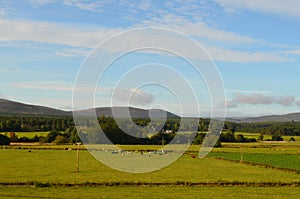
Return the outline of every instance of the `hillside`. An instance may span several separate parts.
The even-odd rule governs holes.
[[[300,113],[288,113],[290,114],[278,115],[274,115],[264,116],[256,117],[238,118],[228,118],[227,121],[242,123],[246,123],[261,122],[292,122],[290,121],[299,122],[300,120]]]
[[[5,114],[28,115],[39,115],[68,116],[72,116],[72,111],[65,111],[48,107],[41,106],[35,105],[31,105],[12,101],[4,99],[0,99],[0,114]],[[168,118],[178,118],[178,116],[172,113],[163,110],[157,109],[148,110],[130,107],[129,110],[131,117],[136,118],[149,118],[149,110],[152,117],[157,118],[162,118],[166,112]],[[100,107],[95,109],[98,116],[102,116],[103,115],[107,117],[111,117],[113,116],[112,112],[118,113],[118,115],[121,119],[127,117],[126,112],[128,108],[126,107]],[[94,109],[88,109],[84,110],[77,111],[84,115],[90,115],[94,113]]]
[[[180,117],[176,115],[167,111],[162,110],[158,109],[153,109],[149,110],[131,107],[129,107],[129,112],[131,117],[134,118],[149,118],[149,114],[154,118],[160,118],[164,117],[165,113],[167,116],[167,118],[176,118]],[[116,116],[115,117],[123,118],[127,118],[128,117],[127,113],[128,109],[127,107],[99,107],[101,108],[96,108],[96,112],[97,116],[100,116],[113,117],[113,111]],[[85,115],[89,115],[93,114],[94,110],[95,109],[88,109],[84,110],[78,111],[80,114]]]
[[[25,104],[24,103],[16,102],[4,99],[0,99],[0,114],[16,114],[25,115],[23,114],[30,115],[45,115],[64,116],[71,115],[71,113],[69,112],[56,109],[42,106]]]
[[[0,114],[30,115],[67,116],[72,116],[72,111],[65,111],[48,107],[21,103],[0,98]],[[300,122],[300,113],[289,113],[291,114],[279,115],[274,115],[254,117],[243,117],[235,118],[233,117],[225,119],[228,121],[242,123],[265,122],[292,122],[290,121]],[[159,118],[164,117],[165,113],[167,116],[167,118],[177,118],[180,117],[170,112],[159,109],[151,109],[149,110],[132,107],[129,107],[129,112],[132,118],[149,118],[149,112],[152,118]],[[111,117],[113,116],[112,112],[117,113],[118,117],[123,118],[127,117],[126,113],[128,109],[127,107],[97,107],[96,112],[97,116],[102,116]],[[84,115],[92,115],[95,109],[86,109],[77,111]]]

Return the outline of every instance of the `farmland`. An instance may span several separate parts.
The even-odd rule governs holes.
[[[63,188],[59,187],[41,188],[24,187],[14,188],[0,188],[0,197],[8,199],[23,198],[53,198],[57,199],[64,198],[121,198],[171,198],[187,199],[204,198],[202,199],[210,198],[214,199],[219,198],[244,198],[255,199],[259,198],[268,199],[280,199],[284,198],[293,199],[298,199],[300,188],[298,187],[191,187],[173,187],[171,188],[166,186],[156,187],[138,187],[134,186],[112,187],[107,186],[105,187],[73,187]],[[172,193],[169,193],[171,189]]]
[[[46,135],[50,132],[49,131],[45,131],[43,132],[15,132],[15,133],[18,137],[22,137],[33,138],[35,136],[48,136]],[[9,132],[1,132],[0,134],[4,135],[8,134],[6,135],[9,135]]]
[[[196,158],[199,146],[194,145],[179,160],[167,167],[151,173],[135,174],[120,172],[107,167],[98,161],[81,145],[80,156],[79,173],[75,173],[76,151],[76,145],[30,146],[12,146],[0,149],[1,162],[0,167],[0,198],[14,198],[19,197],[30,198],[42,196],[48,198],[94,198],[99,195],[104,198],[115,198],[132,197],[141,198],[148,194],[152,194],[152,198],[173,198],[174,194],[179,198],[220,198],[225,195],[231,198],[241,198],[244,194],[251,198],[296,198],[300,193],[300,176],[297,171],[300,171],[299,163],[300,143],[295,142],[291,143],[233,143],[223,144],[223,148],[215,148],[209,156],[203,159]],[[151,150],[158,149],[162,146],[127,145],[121,147],[127,150]],[[258,165],[244,164],[247,162],[261,163]],[[276,167],[292,169],[285,171]],[[240,163],[241,153],[244,160]],[[270,165],[273,167],[265,167],[261,165]],[[62,150],[67,147],[73,150]],[[227,161],[228,160],[237,160],[237,162]]]
[[[211,153],[210,156],[212,157],[216,157],[224,159],[233,160],[256,163],[261,164],[268,165],[280,168],[286,168],[290,169],[299,170],[300,172],[300,155],[282,154],[264,154],[244,153]]]

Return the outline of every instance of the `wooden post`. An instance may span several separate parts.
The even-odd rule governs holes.
[[[79,171],[79,147],[80,143],[76,143],[77,145],[77,151],[76,164],[76,173],[80,172]]]
[[[243,149],[241,145],[240,150],[240,162],[243,162],[243,153],[242,149]]]

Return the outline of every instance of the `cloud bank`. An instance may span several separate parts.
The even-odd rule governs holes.
[[[230,101],[227,102],[225,106],[228,108],[234,108],[239,106],[237,105],[267,105],[276,104],[287,107],[293,106],[296,102],[297,103],[294,96],[267,96],[260,94],[253,94],[249,95],[241,94],[237,94],[235,98]]]
[[[256,12],[273,14],[287,16],[295,17],[299,18],[300,16],[299,8],[300,6],[300,1],[296,0],[284,0],[286,1],[278,0],[226,0],[215,0],[217,3],[229,11],[233,11],[237,10],[244,9]]]

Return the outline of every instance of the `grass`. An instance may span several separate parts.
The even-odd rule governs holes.
[[[258,139],[260,134],[258,133],[241,132],[240,132],[235,132],[235,135],[241,134],[246,138],[253,138]],[[282,137],[284,140],[285,141],[289,141],[291,137],[293,137],[296,141],[300,141],[300,136],[282,136]],[[271,140],[272,138],[272,136],[270,135],[264,135],[264,140],[268,140],[267,139]]]
[[[79,187],[63,188],[59,187],[43,188],[21,187],[17,188],[13,187],[6,187],[4,188],[0,188],[0,198],[10,199],[21,198],[47,198],[51,199],[72,198],[144,198],[164,198],[193,199],[197,198],[201,199],[212,198],[212,199],[221,198],[236,198],[259,199],[279,199],[284,198],[295,199],[299,198],[300,187],[272,187],[274,188],[266,187],[192,187],[194,188],[186,187],[110,187]]]
[[[68,148],[75,149],[76,145],[48,145],[46,146],[10,146],[5,149],[0,149],[0,187],[0,198],[150,198],[256,198],[291,198],[299,198],[300,192],[300,174],[285,171],[242,164],[209,157],[203,159],[193,158],[193,154],[197,154],[200,146],[191,146],[188,152],[170,166],[154,172],[139,174],[126,173],[114,170],[104,165],[94,158],[88,151],[80,149],[80,158],[79,173],[75,173],[76,150],[52,150]],[[242,151],[244,161],[261,161],[265,164],[271,164],[282,167],[299,169],[300,142],[292,143],[263,143],[223,144],[223,148],[214,148],[211,156],[239,160]],[[126,145],[121,147],[126,150],[152,150],[161,148],[161,146]],[[24,185],[22,186],[3,186],[5,182],[11,185]],[[283,183],[298,185],[294,187],[287,186]],[[119,154],[121,158],[130,158],[124,157]]]
[[[292,173],[287,173],[276,170],[269,169],[228,162],[220,160],[208,158],[200,159],[193,159],[190,155],[185,155],[173,164],[161,170],[150,173],[138,174],[124,173],[109,168],[99,162],[86,151],[80,151],[80,172],[75,174],[75,169],[76,151],[54,150],[32,150],[32,153],[27,150],[0,149],[0,156],[1,161],[0,168],[0,182],[24,182],[33,181],[55,183],[55,182],[66,183],[104,182],[160,182],[177,183],[178,181],[197,182],[211,182],[228,181],[251,182],[293,182],[300,181],[300,176]]]
[[[44,131],[46,132],[15,132],[16,134],[19,138],[22,137],[33,138],[35,136],[48,136],[46,135],[50,132],[48,131]],[[5,135],[9,137],[9,133],[11,132],[0,132],[0,134]]]
[[[33,138],[35,135],[40,136],[48,136],[46,135],[50,132],[48,131],[44,131],[46,132],[14,132],[16,133],[18,137],[24,137]],[[239,132],[236,132],[235,135],[241,134],[246,138],[253,138],[258,139],[259,135],[259,133],[240,132]],[[282,136],[284,140],[285,141],[289,141],[291,137],[293,137],[296,141],[300,141],[300,136],[286,136]],[[264,135],[264,140],[271,139],[272,139],[272,136],[270,135]],[[7,135],[8,137],[10,132],[0,132],[0,134]],[[185,132],[184,133],[188,134],[191,132]]]
[[[221,144],[225,147],[219,148],[215,148],[212,150],[213,152],[230,153],[248,153],[267,154],[293,154],[298,155],[300,154],[300,150],[299,141],[297,145],[289,145],[281,144],[281,146],[277,144],[276,145],[264,144],[254,144],[256,143],[250,144],[247,143],[243,144]]]
[[[300,155],[290,154],[267,154],[259,153],[261,154],[249,153],[218,153],[214,152],[216,153],[210,153],[209,156],[232,160],[237,160],[256,163],[262,164],[269,165],[280,168],[286,168],[298,170],[300,171]]]

